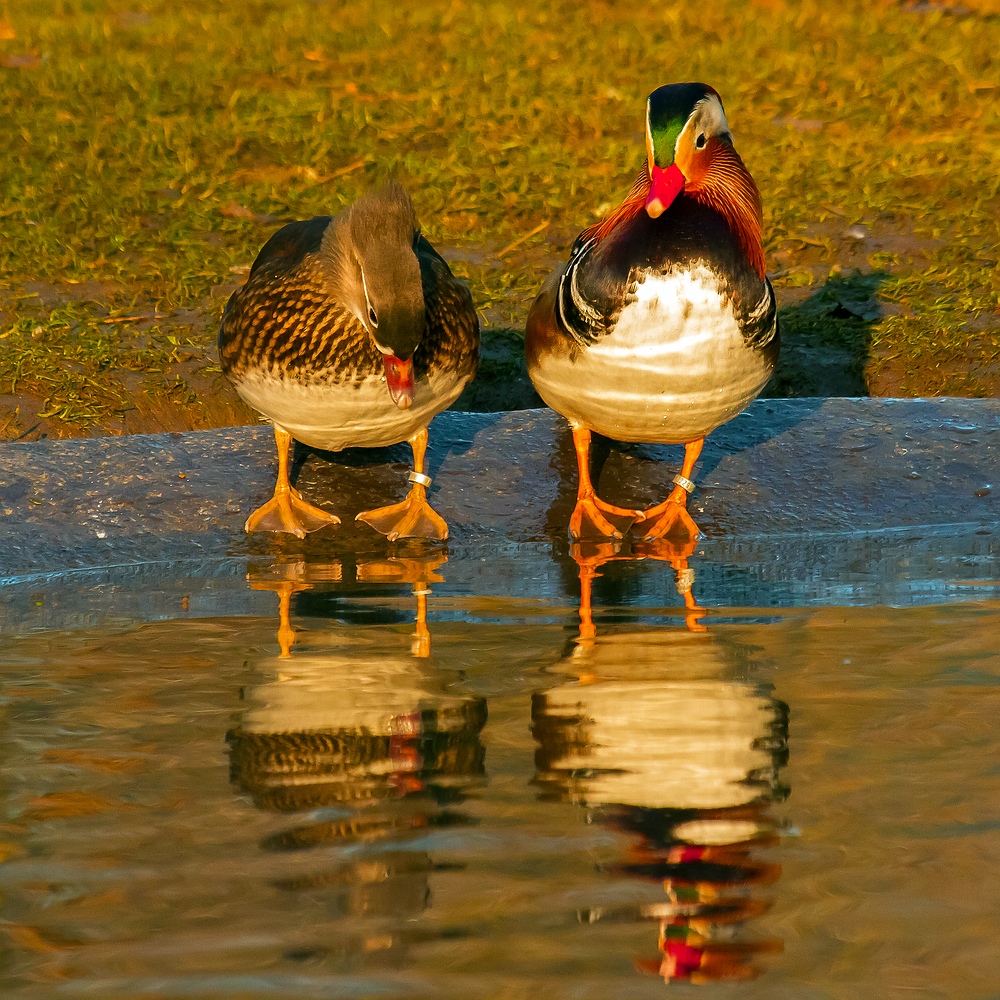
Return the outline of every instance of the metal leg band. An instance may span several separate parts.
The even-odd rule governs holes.
[[[696,487],[694,482],[680,474],[677,474],[672,478],[672,482],[686,491],[689,495],[693,493]]]
[[[410,483],[422,485],[426,488],[431,486],[432,482],[432,478],[424,474],[413,471],[409,471],[407,478]]]

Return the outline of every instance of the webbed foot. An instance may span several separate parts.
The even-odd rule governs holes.
[[[303,500],[300,493],[294,489],[283,490],[279,488],[273,497],[250,515],[245,524],[245,532],[263,531],[291,533],[301,539],[308,533],[330,525],[340,524],[339,518]]]
[[[667,501],[645,512],[638,523],[639,527],[637,532],[644,542],[671,537],[697,540],[700,535],[700,530],[687,511],[684,502],[686,495],[681,499],[674,499],[672,495]]]
[[[433,509],[427,501],[423,486],[413,486],[406,499],[400,503],[362,512],[356,516],[356,520],[363,521],[392,540],[411,537],[442,541],[447,539],[449,533],[447,523]]]
[[[642,517],[641,511],[616,507],[601,500],[594,495],[579,498],[572,514],[569,528],[571,537],[575,540],[598,537],[621,539],[625,531],[638,519]],[[620,528],[604,514],[624,521]]]

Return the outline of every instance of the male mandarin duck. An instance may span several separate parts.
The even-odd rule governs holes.
[[[336,451],[351,447],[379,447],[409,441],[415,458],[409,494],[403,502],[356,515],[391,539],[406,537],[448,538],[447,523],[427,504],[426,489],[432,481],[423,472],[430,420],[458,397],[477,370],[480,326],[470,293],[420,232],[411,200],[401,185],[395,182],[366,194],[338,217],[320,217],[285,225],[262,248],[243,287],[234,293],[226,306],[218,338],[223,371],[246,402],[273,422],[278,454],[278,477],[273,498],[248,517],[245,530],[284,531],[299,537],[340,519],[304,501],[288,480],[288,449],[293,438],[313,447]]]
[[[764,389],[779,354],[775,295],[765,275],[760,194],[735,148],[719,94],[710,85],[687,83],[660,87],[649,96],[646,109],[647,162],[623,203],[605,220],[581,232],[566,265],[549,276],[528,316],[525,345],[529,375],[543,400],[570,421],[579,465],[578,499],[570,524],[571,535],[622,536],[606,515],[642,521],[647,539],[679,531],[695,538],[699,531],[685,508],[694,468],[707,434],[742,411]],[[685,462],[666,501],[643,512],[617,508],[599,499],[590,478],[589,451],[592,430],[621,442],[685,444]]]

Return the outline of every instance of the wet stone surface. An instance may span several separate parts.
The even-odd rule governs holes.
[[[690,509],[708,539],[796,533],[871,531],[920,525],[988,524],[997,520],[1000,489],[1000,402],[991,400],[765,399],[710,436],[695,474],[699,485]],[[195,558],[260,552],[270,539],[246,538],[241,529],[247,514],[271,493],[275,464],[273,439],[268,427],[242,427],[209,431],[0,446],[0,539],[3,575],[166,558]],[[433,476],[432,502],[451,525],[453,542],[465,545],[536,541],[564,536],[575,488],[575,464],[566,422],[547,409],[496,414],[444,413],[432,425],[428,472]],[[402,497],[411,460],[408,447],[328,454],[302,451],[297,454],[298,486],[306,498],[339,514],[346,525],[321,533],[354,536],[354,513]],[[609,501],[641,506],[657,502],[668,493],[682,453],[680,448],[613,446],[602,473],[601,493]]]
[[[999,577],[1000,401],[836,399],[762,400],[710,437],[699,464],[690,509],[705,535],[695,553],[700,595],[714,605],[767,607],[822,603],[906,604],[987,596]],[[297,485],[306,498],[337,513],[344,523],[306,537],[244,534],[244,518],[272,491],[275,463],[273,438],[268,427],[241,427],[213,431],[10,445],[0,448],[0,624],[92,622],[97,612],[147,620],[167,614],[188,593],[203,614],[258,613],[272,597],[246,590],[247,565],[276,558],[338,564],[350,582],[355,564],[427,550],[423,542],[391,543],[353,518],[356,512],[403,498],[410,461],[409,447],[327,454],[300,449],[296,459]],[[434,479],[430,500],[452,528],[447,546],[449,587],[456,592],[545,598],[566,588],[567,527],[577,488],[575,462],[566,421],[546,409],[495,414],[445,412],[432,425],[428,470]],[[683,449],[613,445],[605,450],[600,493],[611,502],[642,508],[668,494]],[[637,574],[635,586],[650,605],[677,599],[660,562]],[[45,582],[46,602],[36,600],[39,582]],[[64,616],[54,611],[64,592]]]

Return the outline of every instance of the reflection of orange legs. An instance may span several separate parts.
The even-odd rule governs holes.
[[[290,618],[290,599],[293,593],[301,588],[291,583],[281,585],[279,592],[279,626],[277,635],[280,651],[279,658],[291,658],[291,649],[295,642],[295,632],[291,625]]]
[[[643,512],[640,525],[653,522],[644,533],[644,540],[651,540],[665,537],[671,534],[697,539],[700,531],[686,509],[686,504],[689,491],[694,489],[691,477],[704,443],[704,438],[686,444],[682,470],[678,478],[690,485],[689,489],[678,483],[665,501]]]
[[[623,538],[623,534],[604,514],[627,519],[626,529],[641,515],[640,511],[620,508],[606,503],[599,498],[591,480],[590,467],[590,453],[591,433],[589,429],[573,426],[572,431],[577,458],[579,474],[578,499],[570,521],[570,533],[572,538],[579,539],[589,535],[618,539]]]
[[[676,586],[685,603],[685,625],[690,632],[704,632],[708,629],[698,621],[707,613],[698,604],[692,592],[696,573],[687,563],[697,546],[696,539],[683,542],[665,539],[634,546],[632,555],[618,555],[619,547],[614,543],[573,544],[570,548],[570,554],[579,567],[580,590],[578,651],[593,646],[596,635],[596,627],[593,621],[592,598],[593,581],[599,576],[598,569],[610,561],[639,561],[648,558],[669,563],[676,575]]]
[[[430,656],[430,634],[427,624],[427,596],[431,593],[424,580],[414,584],[413,592],[417,598],[417,607],[416,626],[411,647],[411,654],[417,658],[426,658]]]
[[[417,600],[416,626],[410,651],[415,658],[426,658],[430,656],[431,637],[427,623],[427,598],[431,592],[429,584],[433,582],[443,582],[443,577],[435,571],[447,561],[447,556],[438,552],[429,558],[392,558],[385,560],[377,560],[357,564],[357,578],[359,582],[400,583],[409,582],[413,584],[413,593]]]
[[[579,568],[580,590],[579,616],[580,618],[579,647],[592,646],[596,635],[596,628],[593,622],[592,611],[592,588],[594,579],[601,575],[596,571],[606,563],[615,559],[618,547],[613,543],[598,543],[585,546],[578,544],[571,545],[571,555]]]
[[[676,575],[676,586],[685,603],[685,625],[690,632],[704,632],[708,629],[698,621],[707,613],[698,604],[693,593],[695,572],[687,563],[697,546],[697,539],[681,542],[675,539],[661,539],[643,545],[635,544],[631,555],[618,555],[619,546],[612,542],[571,545],[570,554],[579,567],[580,591],[579,615],[580,619],[579,649],[592,646],[596,637],[596,627],[593,622],[592,601],[593,582],[600,574],[596,571],[607,562],[651,559],[668,562]]]
[[[684,600],[686,610],[685,624],[690,632],[704,632],[708,629],[697,620],[707,613],[698,605],[693,593],[695,572],[688,564],[688,559],[694,552],[697,546],[697,536],[684,542],[676,539],[657,539],[652,542],[636,546],[635,551],[641,557],[668,562],[676,575],[675,581],[678,593]]]
[[[424,474],[424,462],[429,432],[424,428],[409,440],[413,452],[414,470],[410,479],[412,486],[405,500],[397,504],[359,513],[355,518],[370,525],[393,541],[399,538],[414,537],[435,540],[445,540],[449,537],[447,524],[430,506],[426,498],[426,489],[432,480]]]
[[[279,658],[289,658],[295,642],[295,633],[290,620],[290,598],[295,593],[310,589],[317,583],[333,583],[342,581],[342,567],[339,561],[322,564],[309,564],[297,559],[292,561],[280,560],[263,566],[252,564],[248,567],[247,579],[251,590],[272,591],[279,595],[279,624],[277,635],[279,646]]]
[[[292,439],[289,433],[275,425],[274,432],[278,455],[278,475],[273,497],[250,515],[245,524],[245,530],[249,533],[256,531],[287,532],[302,538],[307,533],[340,522],[339,518],[302,500],[300,492],[291,487],[288,476],[288,454]]]

